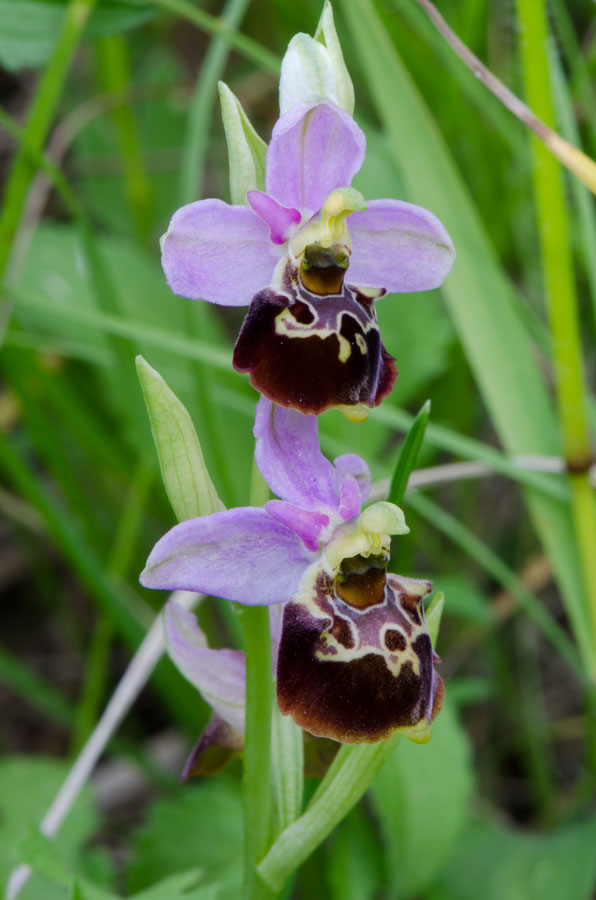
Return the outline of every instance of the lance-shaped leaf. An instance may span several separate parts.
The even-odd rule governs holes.
[[[236,204],[247,204],[246,193],[251,190],[265,190],[265,158],[267,146],[259,136],[250,122],[240,102],[224,82],[219,82],[218,87],[223,121],[228,150],[231,203]]]
[[[135,361],[150,421],[165,489],[173,509],[179,521],[210,514],[225,509],[215,489],[208,472],[197,435],[188,412],[160,375],[139,355]]]

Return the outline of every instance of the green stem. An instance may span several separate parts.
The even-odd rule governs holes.
[[[564,188],[560,166],[541,142],[532,136],[533,173],[544,280],[549,303],[549,314],[552,337],[557,400],[565,455],[570,471],[571,506],[590,621],[592,650],[588,663],[590,676],[596,680],[596,528],[596,507],[587,472],[591,457],[586,417],[586,398],[577,306]],[[516,0],[522,38],[521,55],[527,101],[535,113],[552,128],[555,121],[548,60],[548,33],[544,0]]]
[[[30,157],[30,151],[41,151],[53,118],[72,57],[96,0],[69,0],[53,52],[42,76],[30,108],[24,132],[24,140],[14,159],[5,190],[3,210],[0,216],[0,284],[3,280],[13,240],[20,221],[30,182],[36,168]]]
[[[280,890],[288,876],[308,857],[342,820],[363,795],[382,766],[391,755],[401,736],[397,734],[388,740],[374,744],[342,745],[326,775],[303,815],[282,832],[258,867],[259,875],[275,890]]]
[[[134,111],[130,102],[124,102],[111,110],[111,117],[117,129],[123,162],[125,191],[134,220],[138,237],[143,241],[147,239],[151,230],[153,205],[151,186],[145,173],[137,125]],[[112,35],[99,39],[96,43],[96,50],[99,80],[103,91],[113,93],[126,90],[131,81],[129,53],[126,38],[122,35]]]
[[[259,879],[256,867],[267,851],[271,836],[272,813],[271,794],[271,724],[273,700],[273,679],[269,611],[267,607],[242,607],[240,613],[244,636],[246,659],[246,713],[242,789],[244,825],[244,848],[245,866],[243,899],[248,900],[268,900],[276,895]],[[251,505],[262,505],[269,498],[269,490],[254,464],[251,486]]]

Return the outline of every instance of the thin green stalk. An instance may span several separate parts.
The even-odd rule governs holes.
[[[256,65],[277,76],[280,70],[281,60],[274,54],[250,38],[236,31],[220,18],[212,15],[193,5],[187,0],[153,0],[154,4],[191,22],[204,31],[215,36],[222,36],[228,44]]]
[[[596,212],[592,195],[578,179],[573,178],[569,184],[577,217],[581,257],[584,265],[592,301],[592,312],[594,321],[596,325],[596,257],[593,250],[596,245]],[[581,138],[578,125],[574,115],[573,99],[567,87],[562,65],[558,57],[555,46],[551,44],[549,48],[550,69],[553,81],[553,88],[558,118],[564,138],[576,146],[581,146]]]
[[[143,241],[147,239],[151,230],[153,218],[153,202],[151,186],[146,174],[142,157],[141,146],[134,110],[130,102],[124,102],[111,110],[110,114],[117,130],[122,155],[125,190],[134,221],[138,237]],[[131,81],[129,52],[126,36],[118,34],[99,39],[95,44],[100,82],[103,90],[110,93],[122,91],[128,87]]]
[[[268,607],[244,607],[239,610],[244,637],[246,658],[246,712],[242,787],[244,830],[244,854],[245,862],[243,900],[266,900],[276,895],[259,879],[256,867],[267,851],[271,837],[272,818],[271,789],[271,724],[273,700],[273,678],[269,613]],[[269,497],[269,490],[254,463],[250,496],[251,505],[263,505]]]
[[[586,419],[587,408],[577,304],[562,172],[558,163],[542,143],[532,136],[533,177],[544,280],[548,303],[552,338],[557,401],[565,455],[570,471],[571,507],[592,632],[589,676],[596,680],[596,527],[596,506],[587,471],[592,458]],[[552,128],[555,120],[548,62],[548,28],[543,0],[516,0],[521,34],[521,56],[527,100],[534,112]]]
[[[20,221],[29,186],[36,167],[29,156],[30,151],[41,151],[52,122],[71,60],[96,0],[69,0],[53,52],[40,80],[30,108],[24,132],[24,140],[16,155],[7,181],[2,212],[0,216],[0,284],[3,280],[13,240]],[[0,305],[4,302],[0,296]]]

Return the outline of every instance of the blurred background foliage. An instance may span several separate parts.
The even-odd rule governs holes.
[[[241,832],[237,767],[214,779],[179,787],[175,773],[208,710],[168,662],[161,663],[54,846],[27,831],[39,821],[164,597],[140,588],[136,578],[153,543],[175,521],[163,490],[133,363],[139,352],[161,373],[192,413],[213,479],[226,505],[247,504],[253,444],[251,431],[256,395],[229,363],[242,313],[172,296],[160,270],[158,240],[177,206],[201,197],[228,197],[226,143],[216,104],[216,82],[224,77],[266,140],[278,115],[276,69],[291,35],[316,28],[320,0],[228,0],[225,6],[181,0],[97,0],[50,108],[44,159],[29,156],[30,191],[18,231],[2,235],[10,249],[0,300],[3,340],[0,358],[0,704],[0,882],[23,857],[37,870],[23,897],[238,897]],[[427,746],[400,745],[363,802],[305,865],[285,894],[297,898],[428,900],[590,898],[596,878],[596,726],[586,670],[591,653],[586,596],[580,579],[566,484],[561,477],[519,474],[507,457],[514,453],[562,454],[536,221],[545,213],[533,200],[529,136],[453,55],[413,0],[335,0],[336,23],[356,90],[356,117],[368,136],[368,157],[355,183],[366,197],[399,197],[427,206],[445,221],[459,255],[442,291],[385,298],[377,306],[385,343],[401,370],[394,394],[361,426],[332,411],[321,418],[322,447],[331,455],[355,450],[368,460],[376,480],[389,477],[413,414],[431,397],[432,413],[420,465],[471,459],[490,463],[498,474],[405,496],[410,535],[399,539],[391,564],[406,575],[430,577],[448,598],[439,643],[448,700]],[[7,181],[24,122],[55,59],[67,4],[58,0],[0,0],[1,168]],[[596,156],[596,26],[588,5],[551,0],[548,56],[559,130]],[[505,83],[523,97],[518,16],[513,3],[443,0],[440,10],[458,34]],[[588,381],[594,386],[596,287],[594,199],[570,181],[566,193]],[[237,624],[222,602],[206,601],[200,620],[215,647],[239,641]]]

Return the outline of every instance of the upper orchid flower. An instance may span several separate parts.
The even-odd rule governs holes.
[[[251,305],[234,349],[234,367],[250,374],[251,385],[275,403],[313,414],[338,406],[351,418],[362,419],[391,392],[397,374],[393,360],[381,343],[374,301],[385,293],[428,290],[441,285],[454,260],[453,244],[441,223],[432,213],[416,205],[391,199],[366,201],[350,186],[365,157],[365,135],[346,111],[332,102],[295,103],[276,123],[266,155],[265,190],[249,190],[246,195],[247,205],[230,205],[213,198],[186,205],[176,212],[162,241],[162,261],[170,289],[181,296],[226,305]]]
[[[389,503],[376,503],[360,511],[370,489],[370,474],[364,461],[353,453],[339,457],[332,465],[319,451],[316,419],[278,408],[261,398],[255,424],[257,464],[273,491],[282,499],[269,501],[264,508],[236,508],[180,523],[155,545],[140,580],[146,587],[200,591],[245,604],[284,604],[277,662],[277,692],[280,709],[313,734],[353,743],[379,741],[398,729],[415,741],[430,738],[430,724],[442,704],[443,684],[433,668],[433,649],[424,619],[423,598],[430,592],[431,584],[387,573],[390,535],[408,532],[401,509]],[[221,702],[217,712],[237,728],[237,718],[232,722]],[[232,715],[238,716],[237,699],[232,704]]]

